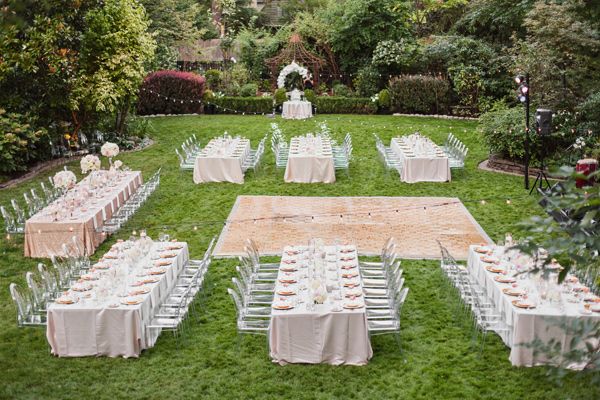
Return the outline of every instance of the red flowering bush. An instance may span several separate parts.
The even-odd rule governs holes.
[[[204,77],[194,73],[169,70],[162,70],[150,74],[146,76],[140,88],[137,110],[139,115],[164,114],[178,114],[199,113],[203,110],[201,101],[205,88],[206,81]]]

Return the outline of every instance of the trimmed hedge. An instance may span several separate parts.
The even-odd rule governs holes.
[[[205,113],[231,114],[235,111],[249,113],[271,113],[273,109],[273,97],[214,97],[205,102]],[[313,103],[317,108],[317,113],[322,114],[374,114],[377,110],[376,104],[372,102],[370,98],[356,98],[334,97],[320,96],[322,97],[316,97]]]
[[[144,80],[140,89],[137,108],[138,115],[167,114],[181,114],[200,113],[202,109],[201,99],[205,88],[205,78],[192,72],[185,72],[169,70],[163,70],[149,74]]]
[[[273,109],[273,101],[272,97],[214,97],[207,102],[205,109],[207,113],[211,111],[218,114],[234,114],[234,111],[249,113],[271,113]],[[209,107],[212,105],[217,107]]]
[[[389,89],[391,100],[391,109],[395,112],[406,113],[429,114],[443,114],[448,112],[450,101],[450,83],[445,79],[431,76],[415,75],[406,75],[392,78],[389,83]]]
[[[317,114],[374,114],[377,110],[376,104],[372,102],[370,98],[357,98],[335,97],[321,96],[316,98]]]

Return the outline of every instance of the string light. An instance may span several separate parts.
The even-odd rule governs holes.
[[[288,215],[284,216],[263,217],[257,218],[257,217],[226,220],[211,220],[197,221],[194,223],[172,225],[168,227],[161,224],[160,227],[164,230],[169,228],[190,229],[194,231],[198,231],[198,225],[221,225],[226,226],[233,223],[240,224],[248,223],[252,222],[256,224],[259,221],[273,221],[282,219],[287,222],[288,219],[307,219],[309,216],[313,223],[316,217],[333,217],[338,214],[341,222],[344,218],[344,214],[328,213],[311,215],[301,214]],[[508,205],[512,205],[512,199],[502,198],[490,198],[478,200],[468,199],[456,201],[446,201],[427,206],[417,205],[409,205],[402,207],[375,209],[368,211],[363,211],[349,212],[345,213],[346,216],[366,216],[370,218],[374,215],[384,215],[392,213],[399,213],[400,209],[405,210],[416,210],[420,209],[427,210],[427,208],[446,207],[450,206],[459,207],[463,204],[476,203],[484,205],[491,201],[497,201]],[[64,229],[44,229],[43,232],[38,230],[38,233],[50,234],[51,233],[65,233]],[[156,225],[145,225],[136,229],[151,229],[156,228]],[[68,227],[69,232],[74,232],[74,227]],[[10,240],[12,235],[7,234],[5,239]],[[137,236],[137,231],[133,229],[132,234]],[[107,235],[103,231],[102,235]]]

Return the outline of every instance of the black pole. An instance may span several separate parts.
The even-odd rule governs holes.
[[[529,173],[530,151],[530,138],[529,134],[530,130],[530,99],[529,95],[530,91],[529,80],[529,73],[526,73],[525,79],[525,83],[528,90],[525,94],[525,117],[526,121],[525,136],[525,162],[524,181],[525,189],[529,189]]]

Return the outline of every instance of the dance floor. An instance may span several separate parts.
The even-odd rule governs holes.
[[[490,239],[464,206],[458,198],[434,197],[297,197],[275,196],[238,196],[214,251],[216,257],[229,257],[243,254],[244,239],[253,238],[257,243],[262,255],[280,255],[285,245],[306,243],[312,238],[322,238],[328,243],[356,243],[360,255],[378,255],[385,240],[392,235],[396,240],[396,251],[400,258],[419,259],[438,259],[440,255],[437,239],[458,259],[467,259],[469,244],[488,242],[492,243]]]

